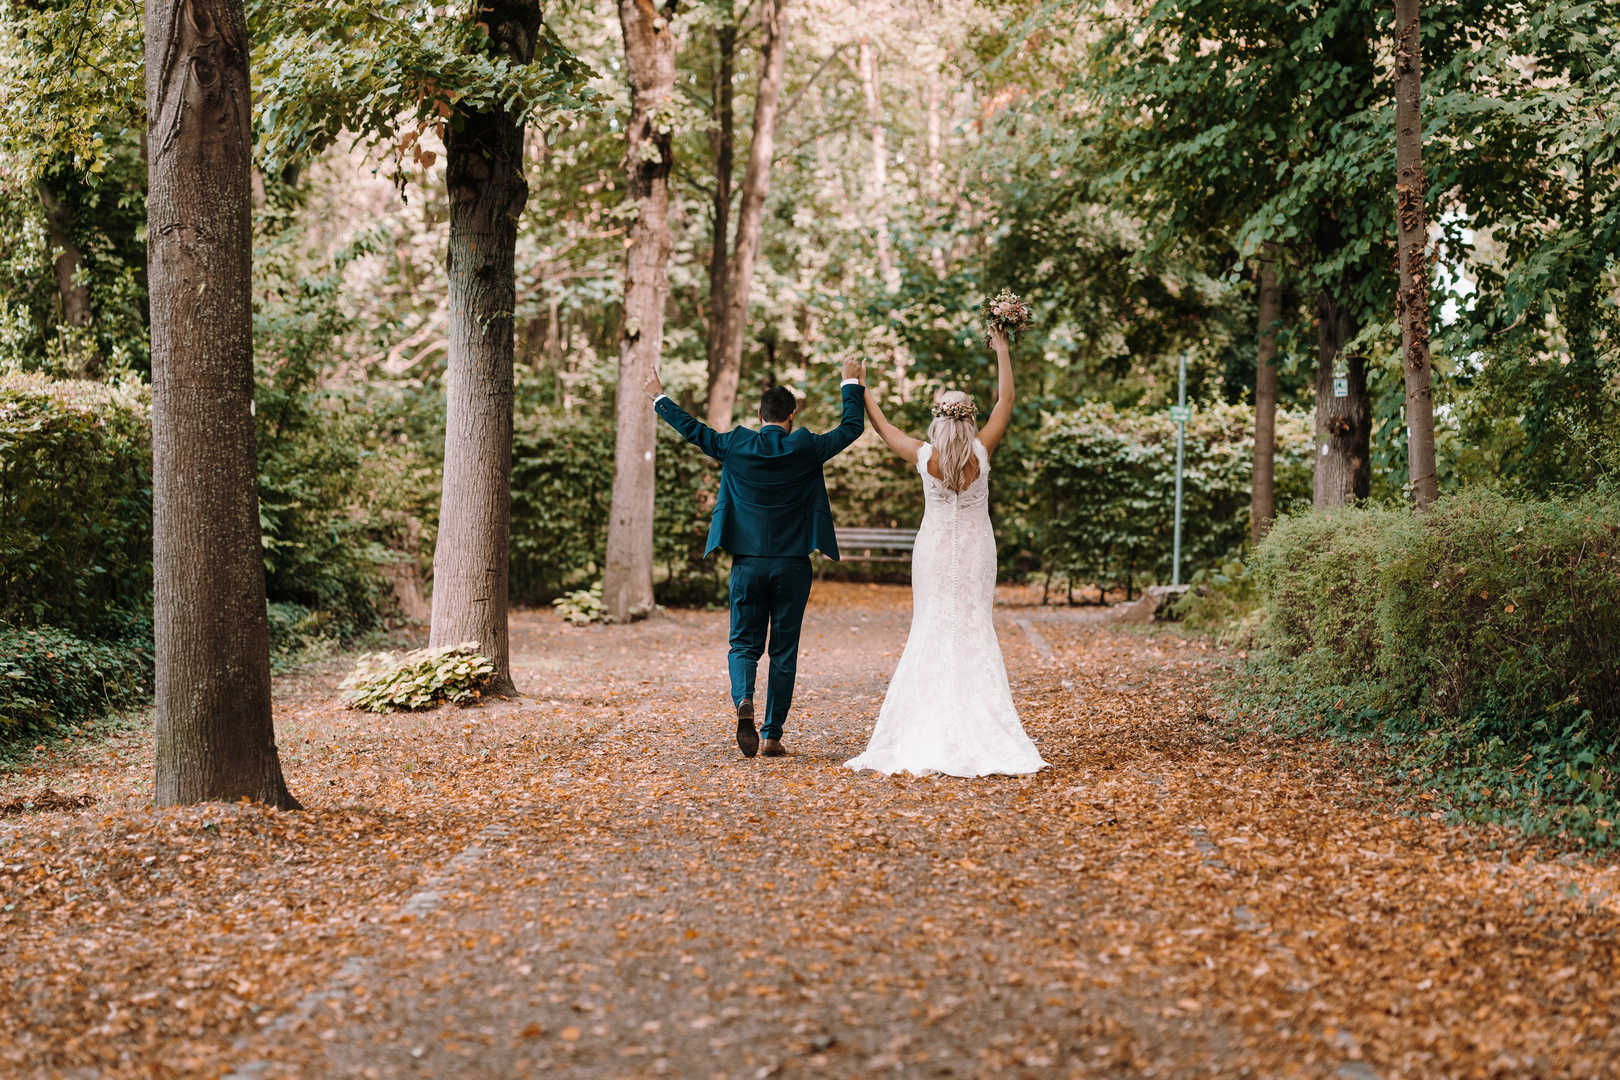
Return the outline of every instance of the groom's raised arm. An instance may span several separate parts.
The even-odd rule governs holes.
[[[654,399],[654,410],[684,438],[696,446],[711,459],[722,460],[729,439],[689,414],[665,394]]]
[[[846,379],[841,387],[842,401],[842,421],[836,429],[815,436],[816,444],[822,461],[826,462],[853,443],[862,433],[865,427],[864,386],[854,379]]]

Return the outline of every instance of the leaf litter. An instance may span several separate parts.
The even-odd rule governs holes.
[[[514,669],[528,697],[474,708],[372,717],[341,708],[338,662],[278,682],[278,735],[290,784],[311,810],[284,814],[249,805],[151,809],[150,746],[142,736],[75,747],[4,781],[0,803],[46,785],[94,797],[95,807],[0,817],[0,1063],[15,1076],[650,1076],[1192,1076],[1422,1077],[1595,1076],[1612,1063],[1620,900],[1616,870],[1493,827],[1447,825],[1418,793],[1386,782],[1372,751],[1248,730],[1221,715],[1211,689],[1233,659],[1206,641],[1108,626],[1072,609],[1013,606],[997,619],[1021,715],[1053,768],[1033,778],[885,778],[841,769],[864,744],[908,629],[906,589],[820,582],[808,614],[787,760],[740,759],[724,694],[724,613],[676,612],[629,627],[572,627],[550,611],[513,617]]]

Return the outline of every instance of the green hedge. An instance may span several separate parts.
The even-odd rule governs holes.
[[[1412,754],[1423,775],[1451,790],[1460,803],[1535,831],[1569,831],[1608,843],[1615,810],[1616,763],[1620,750],[1620,499],[1608,494],[1550,502],[1521,502],[1487,491],[1444,498],[1422,516],[1402,509],[1364,509],[1295,515],[1281,520],[1251,561],[1267,614],[1258,641],[1267,649],[1254,686],[1268,690],[1267,704],[1298,720],[1351,732],[1383,734]]]
[[[544,603],[568,590],[585,586],[599,577],[604,559],[613,474],[614,434],[610,418],[590,413],[568,416],[539,412],[518,418],[513,451],[510,594],[514,601]],[[660,602],[712,602],[725,596],[725,587],[714,560],[703,560],[703,549],[718,483],[718,468],[661,422],[657,442],[654,564],[664,572],[656,588]]]
[[[0,622],[15,626],[53,625],[81,633],[104,635],[116,629],[107,624],[119,612],[148,608],[151,585],[151,487],[150,400],[147,388],[125,389],[82,380],[54,381],[39,375],[0,375]]]
[[[1041,430],[1031,468],[1027,510],[1041,569],[1073,579],[1129,588],[1171,578],[1177,428],[1164,412],[1120,411],[1106,404],[1093,404],[1049,418]],[[1248,538],[1253,442],[1253,409],[1222,404],[1197,410],[1187,428],[1184,471],[1183,571],[1217,562],[1241,548]],[[1281,510],[1309,500],[1311,489],[1311,420],[1307,415],[1278,412],[1276,448],[1276,504]]]

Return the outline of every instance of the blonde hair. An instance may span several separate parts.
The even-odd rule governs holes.
[[[928,427],[928,438],[939,466],[940,474],[946,487],[955,492],[962,492],[970,483],[966,476],[968,462],[975,460],[974,446],[978,433],[975,422],[972,418],[972,400],[964,391],[948,391],[935,402],[936,417]]]

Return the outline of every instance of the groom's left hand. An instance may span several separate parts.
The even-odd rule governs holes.
[[[866,386],[866,363],[864,359],[858,361],[852,358],[848,358],[843,361],[843,379],[856,379],[861,386]]]
[[[655,400],[664,393],[663,389],[656,370],[654,370],[643,384],[644,391],[646,391],[650,399]]]

